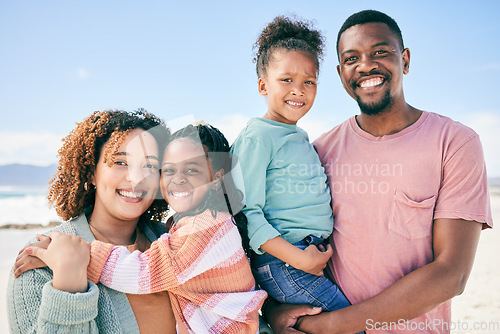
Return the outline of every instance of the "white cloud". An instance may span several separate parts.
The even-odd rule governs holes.
[[[166,124],[172,133],[190,124],[195,121],[194,115],[193,114],[189,114],[189,115],[184,116],[173,119],[166,121]]]
[[[57,162],[57,152],[61,145],[62,136],[53,133],[43,132],[38,133],[30,132],[0,132],[0,164],[22,163],[38,165],[48,165]]]
[[[326,132],[332,129],[332,128],[340,123],[337,119],[334,118],[328,119],[316,117],[311,115],[311,117],[306,117],[298,122],[298,125],[302,128],[308,133],[310,141],[312,142],[321,135]]]
[[[233,143],[237,136],[246,125],[250,117],[240,114],[233,114],[231,115],[226,115],[222,118],[214,120],[211,124],[219,129],[225,136],[230,144]]]
[[[499,149],[500,141],[500,111],[479,111],[471,113],[465,117],[464,123],[476,131],[479,134],[482,144],[489,177],[500,177],[500,147]]]
[[[483,72],[500,71],[500,62],[492,62],[494,63],[490,63],[477,67],[476,66],[476,71]]]
[[[78,68],[76,72],[78,78],[82,80],[86,79],[88,78],[90,74],[85,68],[81,67],[82,68]]]

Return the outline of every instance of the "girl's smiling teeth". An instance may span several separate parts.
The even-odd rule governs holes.
[[[288,100],[284,102],[287,104],[295,107],[301,107],[305,105],[305,103],[303,102],[297,102]]]
[[[191,194],[191,192],[187,191],[183,192],[168,192],[174,197],[181,198],[190,196]]]

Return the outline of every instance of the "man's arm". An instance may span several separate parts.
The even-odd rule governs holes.
[[[368,318],[371,324],[378,322],[397,322],[401,319],[412,319],[429,311],[446,301],[463,292],[472,267],[482,226],[479,222],[457,219],[435,219],[433,229],[433,239],[434,261],[410,273],[377,295],[359,303],[343,309],[314,316],[303,317],[297,322],[300,330],[310,333],[353,333],[365,330]],[[275,331],[280,332],[279,328],[274,328]]]

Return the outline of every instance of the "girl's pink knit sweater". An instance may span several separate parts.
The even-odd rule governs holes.
[[[215,219],[209,210],[198,215],[181,218],[169,232],[163,235],[144,253],[137,251],[131,252],[124,246],[117,246],[97,241],[92,242],[91,258],[88,274],[89,280],[95,283],[99,281],[112,289],[131,294],[145,294],[168,290],[179,332],[184,333],[257,333],[259,324],[258,311],[267,295],[264,290],[255,290],[255,283],[248,260],[241,245],[241,238],[231,216],[227,213],[219,212]]]

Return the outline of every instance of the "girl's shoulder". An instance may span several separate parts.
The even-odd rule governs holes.
[[[265,140],[265,138],[269,136],[269,131],[272,127],[267,124],[268,123],[263,122],[261,118],[252,118],[247,122],[246,126],[242,129],[237,138],[236,141],[237,142],[245,140],[254,140],[261,141]]]
[[[241,153],[251,149],[254,155],[261,151],[264,156],[272,155],[290,140],[296,140],[300,137],[304,137],[304,131],[293,124],[285,124],[262,118],[253,118],[248,122],[246,127],[242,130],[235,141],[232,146],[232,151],[236,153]]]
[[[299,128],[294,124],[288,124],[275,121],[263,118],[252,118],[247,124],[245,131],[248,136],[257,135],[263,137],[274,137],[279,136],[285,134],[296,133]]]

